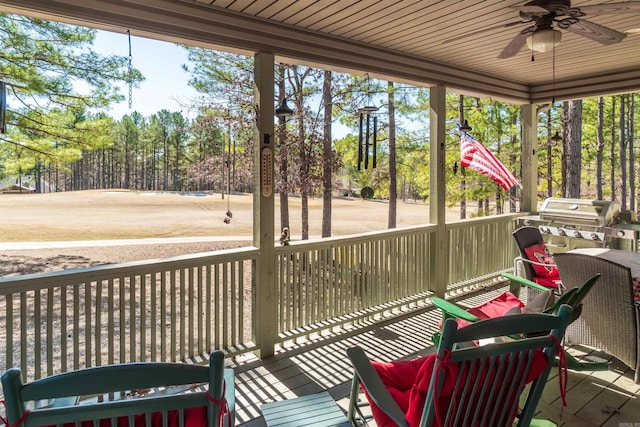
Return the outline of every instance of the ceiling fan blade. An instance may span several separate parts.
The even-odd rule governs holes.
[[[447,43],[455,41],[461,39],[479,34],[496,29],[505,28],[520,24],[530,22],[521,20],[519,21],[512,22],[505,24],[490,27],[486,27],[475,31],[465,33],[461,35],[444,40],[442,43]]]
[[[579,7],[567,9],[567,15],[573,16],[570,12],[575,9],[585,15],[609,14],[632,13],[636,13],[640,12],[640,1],[629,1],[631,2],[613,3]]]
[[[571,32],[590,39],[605,45],[609,45],[617,43],[623,40],[627,36],[625,34],[604,26],[582,19],[577,19],[577,22],[566,27],[562,26],[560,21],[559,26]]]
[[[535,30],[535,26],[531,26],[517,34],[510,42],[502,51],[498,57],[499,59],[503,59],[511,57],[517,55],[524,46],[526,42],[527,37]]]

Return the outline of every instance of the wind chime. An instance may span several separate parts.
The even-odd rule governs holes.
[[[372,168],[376,168],[377,136],[377,115],[378,107],[372,106],[365,106],[358,109],[359,115],[358,165],[358,170],[369,168],[369,158],[371,152],[372,162]]]

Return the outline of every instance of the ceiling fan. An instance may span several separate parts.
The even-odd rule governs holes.
[[[620,42],[625,38],[626,34],[583,19],[583,17],[607,14],[640,13],[640,1],[634,1],[573,7],[570,0],[532,0],[521,6],[516,5],[511,7],[519,11],[521,20],[497,26],[486,28],[454,38],[445,41],[448,42],[498,28],[505,28],[521,24],[533,23],[532,25],[519,32],[502,51],[498,57],[502,59],[514,56],[526,45],[530,49],[540,52],[550,51],[560,43],[562,34],[557,28],[591,39],[604,45],[608,45]]]

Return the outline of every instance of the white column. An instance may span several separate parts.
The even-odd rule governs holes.
[[[443,297],[446,291],[449,265],[448,243],[445,220],[446,213],[445,208],[445,152],[446,130],[445,126],[446,118],[446,86],[437,86],[430,89],[430,176],[429,195],[430,223],[437,225],[437,230],[431,242],[430,277],[430,289],[435,291],[439,297]]]
[[[256,53],[254,59],[255,104],[258,108],[254,133],[254,199],[253,242],[260,252],[254,265],[253,286],[255,292],[254,311],[255,340],[259,348],[260,358],[273,356],[277,329],[277,308],[275,280],[274,221],[274,149],[273,145],[274,121],[274,54]]]

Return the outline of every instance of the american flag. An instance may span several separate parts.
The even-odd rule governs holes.
[[[477,171],[487,176],[507,190],[518,184],[516,177],[485,147],[466,132],[463,132],[460,143],[461,157],[461,166]]]

